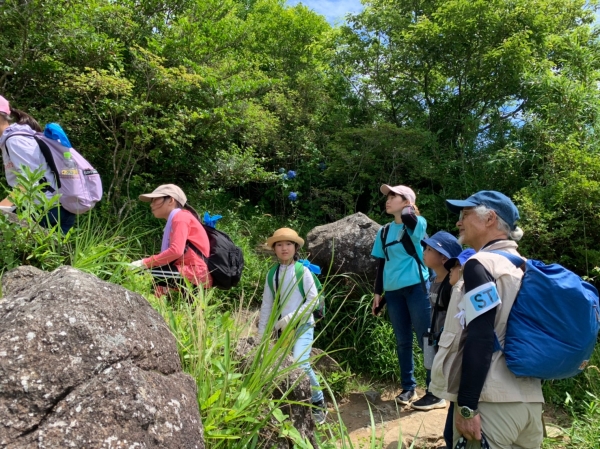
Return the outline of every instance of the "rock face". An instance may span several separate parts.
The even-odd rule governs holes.
[[[196,385],[193,379],[182,372],[175,341],[161,316],[139,295],[69,267],[62,267],[49,274],[30,267],[21,267],[5,274],[2,279],[4,297],[0,301],[0,447],[15,448],[204,448],[203,433],[196,397]]]
[[[311,349],[310,356],[313,361],[313,368],[319,372],[324,375],[335,373],[341,373],[343,370],[337,361],[334,359],[324,351],[320,349],[313,347]]]
[[[328,269],[333,256],[333,261],[331,273],[352,273],[360,275],[367,275],[370,280],[374,279],[376,270],[376,261],[370,256],[377,231],[382,226],[361,213],[357,213],[332,223],[316,227],[308,233],[307,239],[311,262],[320,266],[325,273]]]
[[[288,391],[293,384],[295,386],[286,397],[286,401],[292,402],[281,407],[283,414],[289,416],[290,421],[304,440],[308,440],[314,448],[319,448],[314,435],[315,425],[311,410],[311,389],[308,377],[302,369],[293,369],[277,378],[273,394],[273,399],[281,399],[284,393]],[[271,426],[265,426],[261,432],[258,447],[266,447],[280,449],[291,449],[295,447],[292,441],[279,435],[275,429],[278,424],[275,419],[271,417]],[[234,354],[234,357],[241,362],[240,366],[243,372],[251,366],[259,341],[252,336],[238,340]],[[278,366],[281,372],[295,363],[292,356],[287,354]]]
[[[26,226],[26,223],[20,221],[15,213],[9,212],[0,209],[0,213],[3,214],[10,223],[19,224]]]

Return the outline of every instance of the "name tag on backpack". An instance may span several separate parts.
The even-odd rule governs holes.
[[[466,323],[467,325],[475,318],[501,304],[501,300],[498,293],[495,283],[489,282],[480,286],[475,289],[465,293],[465,307]]]

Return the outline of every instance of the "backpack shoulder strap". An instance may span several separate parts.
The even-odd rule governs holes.
[[[418,254],[414,243],[407,230],[405,229],[400,241],[408,255],[412,257],[416,261],[419,274],[423,291],[427,294],[426,283],[422,271],[425,266]]]
[[[430,326],[431,332],[438,331],[442,330],[436,330],[435,326],[439,312],[447,310],[451,292],[452,288],[449,282],[449,275],[448,273],[442,281],[439,289],[434,307],[432,307],[431,322]]]
[[[382,229],[380,235],[382,246],[385,246],[386,241],[388,233],[389,233],[390,224],[388,223],[382,227]]]
[[[6,154],[7,157],[10,161],[10,157],[8,151],[8,147],[7,143],[10,138],[17,136],[33,138],[35,137],[32,134],[15,132],[16,133],[10,133],[6,138],[4,142],[4,147]]]
[[[56,182],[57,188],[61,188],[61,183],[59,173],[50,149],[46,143],[40,138],[38,136],[26,133],[11,133],[6,139],[4,145],[7,157],[9,157],[7,142],[11,137],[18,136],[33,138],[36,142],[51,172],[54,174]]]
[[[381,242],[386,261],[389,261],[389,255],[388,257],[387,247],[395,244],[398,242],[393,242],[389,244],[386,244],[386,243],[390,228],[390,223],[386,223],[383,227],[380,234]]]
[[[274,264],[269,270],[267,274],[267,283],[270,289],[273,296],[274,298],[275,296],[275,290],[274,279],[276,271],[278,268],[279,264]]]
[[[5,140],[3,146],[4,149],[6,154],[6,157],[10,160],[7,143],[8,141],[12,136],[13,135],[9,135]]]
[[[305,294],[305,289],[303,284],[304,280],[304,266],[303,264],[299,262],[295,262],[295,279],[302,297],[303,298],[305,298],[306,292]]]
[[[414,243],[406,228],[402,236],[400,241],[408,255],[415,258],[421,267],[423,263],[418,256],[416,248]]]
[[[522,258],[518,256],[504,251],[497,250],[495,251],[491,251],[489,252],[494,253],[500,255],[501,255],[510,261],[517,268],[524,269],[525,267],[526,262]]]
[[[55,176],[57,186],[60,190],[61,184],[59,173],[55,162],[50,149],[45,141],[37,136],[33,136],[36,141],[47,164],[50,169]]]
[[[189,247],[190,248],[206,263],[208,263],[208,258],[203,254],[201,250],[194,245],[190,240],[186,240],[186,251]],[[200,225],[204,226],[202,223]]]

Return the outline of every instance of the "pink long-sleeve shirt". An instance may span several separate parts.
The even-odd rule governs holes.
[[[186,242],[190,242],[207,257],[210,253],[210,243],[206,232],[203,227],[195,217],[188,210],[181,210],[172,218],[169,246],[166,250],[156,255],[143,259],[144,265],[149,268],[166,265],[173,262],[182,276],[188,279],[195,285],[202,283],[206,287],[212,287],[212,277],[204,260],[190,247],[186,252]]]

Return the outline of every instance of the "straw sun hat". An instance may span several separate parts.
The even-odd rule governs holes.
[[[296,243],[302,248],[304,244],[304,240],[292,229],[288,228],[281,228],[276,230],[272,236],[268,238],[266,243],[268,247],[272,248],[275,243],[282,241],[290,241]]]

